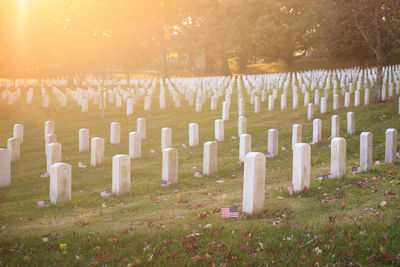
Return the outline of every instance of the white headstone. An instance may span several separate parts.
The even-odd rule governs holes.
[[[364,97],[364,105],[368,105],[369,103],[369,89],[366,88],[365,90]]]
[[[385,151],[385,163],[395,163],[396,159],[397,147],[397,130],[393,128],[386,130],[386,134]]]
[[[294,145],[293,154],[293,165],[292,174],[293,192],[301,192],[306,188],[310,189],[310,180],[311,158],[311,148],[309,144],[303,143],[298,143]]]
[[[251,135],[249,134],[242,134],[241,136],[240,134],[239,152],[239,160],[242,162],[244,162],[244,159],[247,153],[251,152]]]
[[[121,195],[129,193],[131,185],[131,163],[129,155],[120,154],[113,156],[112,165],[112,193],[115,195]]]
[[[212,176],[216,174],[217,170],[217,142],[213,141],[209,141],[205,143],[204,142],[203,161],[203,174],[207,176]]]
[[[356,107],[360,105],[360,91],[358,90],[355,91],[354,106],[356,106]]]
[[[243,212],[252,215],[257,215],[263,212],[265,196],[265,171],[266,159],[264,154],[257,152],[251,152],[246,155],[244,163],[243,193],[243,199],[242,208]]]
[[[281,110],[284,110],[286,107],[286,95],[282,94],[281,97]]]
[[[70,164],[64,163],[56,163],[51,166],[50,175],[50,200],[51,204],[56,205],[64,204],[71,202],[71,184],[72,168]]]
[[[292,127],[292,149],[293,149],[295,144],[297,143],[301,143],[302,141],[302,125],[298,124],[294,124]]]
[[[339,116],[337,115],[333,115],[331,121],[331,138],[339,137],[340,135],[340,123]]]
[[[89,130],[85,128],[83,128],[79,130],[79,152],[82,152],[89,151],[90,147],[89,140]]]
[[[260,111],[260,99],[259,97],[255,97],[254,100],[254,113],[259,113]]]
[[[18,138],[8,138],[7,145],[7,149],[10,151],[11,159],[12,162],[15,162],[20,160],[20,139]]]
[[[398,105],[398,113],[400,116],[400,98],[399,96]]]
[[[177,183],[178,181],[178,150],[175,148],[167,148],[162,150],[162,180],[166,182]]]
[[[91,166],[95,167],[103,164],[104,162],[104,152],[105,142],[104,138],[96,137],[92,138],[91,139]]]
[[[333,101],[333,110],[338,110],[339,108],[339,96],[338,94],[334,94]]]
[[[112,122],[110,128],[110,144],[119,144],[120,142],[120,123],[118,122]]]
[[[245,134],[247,133],[246,118],[247,117],[241,116],[240,116],[238,120],[238,136],[240,137],[241,134]]]
[[[13,127],[13,136],[14,138],[18,138],[20,140],[20,144],[23,144],[24,136],[24,126],[21,124],[15,124]]]
[[[336,137],[331,140],[331,173],[333,178],[344,178],[346,174],[346,141],[344,138]]]
[[[61,162],[62,156],[62,145],[59,143],[52,143],[48,144],[47,165],[47,173],[50,173],[52,165],[55,163],[57,163]]]
[[[326,113],[327,107],[327,99],[325,97],[321,97],[321,101],[320,112],[322,114]]]
[[[313,104],[311,103],[309,103],[307,107],[307,120],[309,121],[313,119]]]
[[[166,107],[165,94],[160,94],[159,99],[159,105],[160,109],[165,109]]]
[[[319,90],[315,90],[314,97],[314,105],[319,105]]]
[[[46,135],[50,134],[54,134],[54,122],[52,121],[47,121],[45,122],[44,137],[46,137]]]
[[[298,105],[298,95],[295,91],[293,94],[292,105],[293,103],[293,109],[296,109]]]
[[[220,119],[216,119],[218,120],[215,120],[215,140],[220,142],[223,141],[224,141],[224,121]]]
[[[347,134],[351,135],[355,133],[355,121],[354,112],[348,112],[347,115]]]
[[[238,116],[244,116],[245,114],[245,102],[243,98],[239,98],[238,103]]]
[[[268,100],[268,110],[270,111],[274,109],[274,99],[273,95],[269,95]]]
[[[310,92],[306,91],[304,93],[304,106],[308,106],[309,104],[309,93]]]
[[[313,141],[311,141],[315,144],[319,143],[322,139],[322,121],[319,119],[314,119],[313,122]]]
[[[196,105],[195,107],[197,113],[198,111],[198,113],[202,111],[202,103],[200,98],[196,98]]]
[[[167,148],[171,148],[172,146],[172,132],[171,128],[165,127],[161,129],[161,150],[163,150]]]
[[[146,119],[144,118],[138,118],[137,121],[137,131],[140,135],[142,140],[146,138]]]
[[[54,134],[49,134],[45,136],[45,155],[49,154],[48,153],[48,144],[53,143],[57,143],[57,136]]]
[[[7,186],[11,184],[11,154],[9,150],[0,148],[0,187],[2,187]]]
[[[362,132],[360,136],[360,168],[361,172],[366,172],[372,169],[372,159],[373,153],[372,155],[373,147],[373,134],[370,132]]]
[[[350,97],[350,93],[348,92],[345,93],[344,107],[349,107],[350,105],[350,101],[351,101]]]
[[[190,123],[189,126],[189,146],[193,147],[194,146],[198,146],[199,144],[199,135],[198,124],[196,123]]]
[[[130,132],[129,135],[129,154],[130,158],[134,159],[135,158],[140,158],[141,156],[141,138],[139,133],[137,132]]]
[[[278,144],[278,139],[279,134],[277,129],[269,129],[268,132],[268,144],[267,151],[271,157],[277,156],[279,151]]]
[[[126,115],[129,116],[133,115],[134,109],[134,99],[132,98],[128,98],[127,101],[127,106]]]
[[[222,111],[222,120],[225,121],[229,120],[229,103],[225,101],[223,102]]]

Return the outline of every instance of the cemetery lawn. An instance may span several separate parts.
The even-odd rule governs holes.
[[[135,107],[135,114],[129,117],[125,116],[125,105],[120,110],[108,104],[104,120],[96,105],[90,104],[88,113],[81,113],[80,108],[68,97],[68,108],[62,108],[54,97],[50,98],[50,109],[41,109],[41,99],[36,88],[32,107],[26,105],[22,96],[14,106],[8,106],[4,100],[0,104],[0,147],[6,147],[8,138],[12,136],[12,125],[22,123],[25,129],[20,161],[12,164],[12,186],[0,188],[0,266],[84,266],[93,265],[102,266],[151,265],[162,266],[203,265],[207,266],[230,265],[324,265],[329,264],[400,265],[400,160],[394,165],[384,165],[385,133],[387,128],[400,128],[397,98],[388,99],[385,103],[358,107],[342,108],[336,112],[332,112],[332,96],[329,97],[327,114],[320,115],[318,106],[314,108],[314,117],[322,120],[322,143],[312,146],[311,192],[290,195],[287,188],[291,183],[292,160],[291,143],[291,126],[295,123],[303,124],[303,143],[312,141],[312,121],[306,122],[306,108],[301,97],[297,111],[291,108],[291,97],[287,98],[288,108],[284,111],[279,110],[280,98],[275,101],[275,111],[266,112],[266,103],[261,103],[261,113],[255,115],[246,95],[247,132],[252,135],[252,151],[265,153],[267,149],[267,130],[273,128],[279,129],[279,147],[288,147],[288,152],[280,149],[277,157],[267,159],[265,212],[261,217],[241,217],[237,219],[221,219],[220,207],[238,205],[241,212],[243,168],[238,162],[239,138],[231,138],[237,135],[237,98],[235,89],[231,99],[230,120],[225,123],[225,141],[218,144],[218,177],[194,178],[194,172],[202,171],[203,143],[214,139],[214,120],[221,118],[222,98],[218,101],[218,110],[210,111],[209,99],[203,107],[203,112],[198,113],[183,100],[181,108],[176,109],[168,95],[166,110],[159,110],[157,92],[153,100],[151,112],[143,112],[143,98]],[[37,207],[37,201],[49,199],[49,178],[40,178],[40,173],[46,170],[43,133],[45,120],[53,120],[58,141],[62,146],[63,161],[72,165],[72,203],[61,207]],[[111,165],[114,154],[128,154],[128,133],[136,130],[136,120],[139,116],[147,119],[147,137],[142,143],[142,158],[132,161],[132,186],[130,195],[102,198],[99,193],[111,188]],[[317,180],[330,172],[330,117],[336,113],[340,118],[340,132],[347,142],[347,178],[338,180]],[[179,150],[179,183],[168,187],[161,187],[161,161],[160,140],[162,127],[172,127],[173,146]],[[89,128],[91,137],[105,137],[105,165],[95,168],[90,167],[90,152],[78,153],[78,132],[79,128]],[[357,166],[359,157],[359,136],[362,131],[373,132],[373,158],[383,163],[374,166],[372,171],[364,174],[352,174],[351,167]],[[200,146],[183,148],[182,144],[188,144],[188,125],[191,121],[199,124]],[[109,145],[110,125],[113,120],[121,123],[121,144]],[[349,110],[355,113],[356,135],[346,137],[346,114]],[[78,168],[79,161],[85,163],[88,168]]]

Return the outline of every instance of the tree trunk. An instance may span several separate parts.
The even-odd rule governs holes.
[[[378,102],[382,102],[382,75],[383,59],[383,55],[382,57],[383,52],[382,41],[380,31],[376,30],[376,40],[377,42],[376,47],[376,51],[377,71],[376,75],[377,75],[376,79],[375,88],[375,101]],[[379,23],[377,17],[377,12],[375,9],[375,23],[377,24]],[[379,27],[375,26],[376,29]]]

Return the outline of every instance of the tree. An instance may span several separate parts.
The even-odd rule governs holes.
[[[381,101],[382,79],[382,69],[385,62],[394,51],[400,47],[400,0],[352,0],[350,5],[344,5],[350,12],[357,30],[362,36],[366,44],[375,56],[376,60],[377,74],[375,86],[375,101],[379,102]]]
[[[315,41],[315,33],[317,26],[317,17],[315,13],[315,9],[312,9],[311,1],[284,0],[274,1],[270,0],[265,2],[263,8],[264,14],[257,18],[253,31],[252,40],[256,44],[258,55],[274,59],[283,59],[287,64],[290,71],[295,71],[295,60],[305,55],[307,51],[312,47]]]
[[[347,12],[343,12],[341,7],[338,2],[330,0],[316,0],[314,4],[313,8],[317,10],[319,15],[318,18],[317,38],[319,43],[319,47],[328,49],[329,54],[329,58],[332,63],[356,64],[363,67],[373,59],[372,51],[369,49],[360,33],[358,31],[352,17],[347,10]]]

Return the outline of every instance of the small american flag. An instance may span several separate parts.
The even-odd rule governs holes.
[[[101,197],[107,197],[111,196],[111,191],[110,190],[107,190],[103,191],[100,193]]]
[[[40,175],[41,178],[45,178],[49,177],[49,174],[46,172],[42,172]]]
[[[171,185],[172,183],[172,182],[164,180],[162,180],[162,182],[161,186],[166,187]]]
[[[85,164],[81,162],[78,163],[78,168],[86,168],[86,164]]]
[[[201,172],[195,172],[194,177],[199,178],[203,177],[203,173]]]
[[[353,174],[357,174],[360,173],[360,167],[356,166],[358,167],[352,167],[352,172]]]
[[[287,188],[288,191],[290,195],[293,195],[293,185],[289,185]]]
[[[50,200],[39,200],[37,203],[38,206],[41,207],[46,206],[50,206]]]
[[[266,157],[270,158],[274,157],[274,154],[271,152],[267,152],[266,155]]]
[[[221,212],[222,218],[237,218],[239,217],[238,208],[237,206],[233,206],[231,207],[223,207],[221,208]]]

